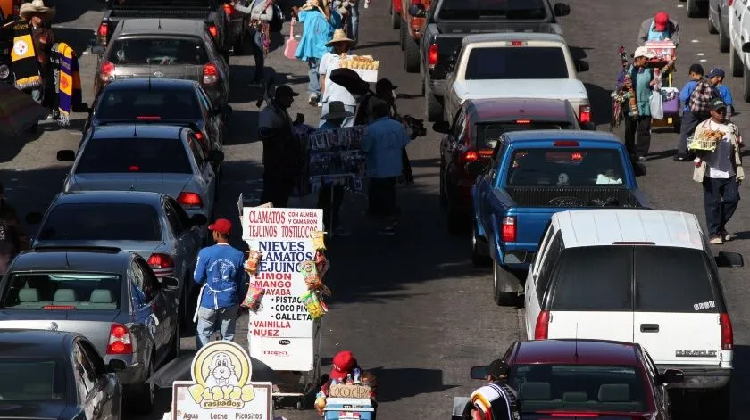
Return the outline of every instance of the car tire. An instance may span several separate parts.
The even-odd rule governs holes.
[[[479,268],[484,267],[488,267],[492,264],[492,260],[489,256],[484,253],[479,244],[480,240],[478,236],[478,230],[476,224],[476,222],[472,222],[472,230],[471,239],[472,251],[471,260],[473,266]]]
[[[406,72],[411,73],[417,73],[420,71],[421,59],[420,48],[418,41],[409,36],[405,39],[404,60],[405,68]]]
[[[708,19],[707,20],[708,30],[709,34],[717,34],[718,32],[718,31],[714,24],[713,24],[709,15]]]
[[[128,405],[132,407],[134,414],[144,416],[150,414],[154,407],[155,394],[156,388],[154,384],[146,383],[132,386],[135,388],[131,391],[131,401]],[[155,370],[153,357],[149,363],[147,379],[152,376]]]
[[[517,292],[502,292],[498,286],[505,276],[512,277],[515,282],[515,275],[509,270],[501,266],[496,262],[493,263],[493,289],[494,301],[498,306],[517,307],[520,299]]]
[[[394,29],[400,29],[401,25],[401,16],[394,10],[392,0],[389,1],[391,1],[390,10],[390,17],[391,27]]]
[[[399,36],[399,41],[401,50],[403,51],[405,50],[406,30],[406,25],[404,22],[400,22],[399,27],[400,25]]]
[[[721,53],[727,53],[729,50],[729,43],[730,41],[728,35],[728,29],[724,23],[720,21],[718,30],[719,36],[719,49]]]
[[[701,13],[701,9],[698,4],[697,0],[687,0],[686,8],[687,12],[687,16],[690,18],[699,18]]]
[[[426,77],[424,81],[425,99],[425,109],[426,117],[429,122],[435,122],[443,120],[443,108],[438,99],[431,91],[428,85],[428,80]]]
[[[743,76],[744,70],[744,65],[741,60],[741,58],[738,53],[734,48],[732,44],[729,47],[729,70],[733,77],[739,77]]]

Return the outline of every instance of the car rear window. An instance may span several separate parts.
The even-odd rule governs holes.
[[[507,178],[507,185],[512,186],[584,186],[607,185],[622,185],[624,181],[624,171],[619,151],[610,149],[533,148],[535,149],[520,149],[513,152],[512,159]]]
[[[527,119],[520,119],[512,121],[495,123],[478,124],[477,128],[477,140],[479,149],[485,149],[494,150],[499,139],[504,133],[515,131],[545,129],[571,129],[575,128],[570,121],[534,121]]]
[[[198,38],[180,38],[160,37],[156,38],[146,37],[139,37],[135,38],[124,38],[113,41],[109,56],[109,61],[116,65],[202,65],[209,61],[202,39]]]
[[[197,100],[195,90],[191,87],[187,89],[171,89],[167,88],[149,89],[106,89],[98,103],[96,111],[96,118],[100,120],[134,120],[143,119],[151,121],[158,120],[198,120],[202,118],[202,110]]]
[[[101,273],[85,273],[62,272],[58,273],[12,273],[3,296],[2,308],[14,309],[47,310],[112,310],[120,308],[121,284],[121,277],[115,274]]]
[[[504,79],[567,79],[569,75],[564,53],[562,47],[520,46],[518,47],[485,47],[472,49],[469,58],[464,77],[467,80]]]
[[[519,398],[522,412],[532,412],[546,410],[580,410],[586,412],[607,412],[611,413],[642,412],[648,410],[644,380],[635,367],[629,366],[593,366],[577,365],[517,365],[512,367],[508,380],[510,386],[519,391]]]
[[[43,241],[75,240],[92,241],[161,241],[162,237],[159,215],[152,205],[127,203],[72,203],[57,205],[52,209],[39,231],[38,240]]]
[[[491,18],[498,18],[510,20],[544,20],[547,16],[547,9],[543,0],[448,0],[444,0],[438,12],[437,19],[444,20],[472,20],[484,17]]]
[[[77,174],[98,173],[179,173],[188,174],[193,172],[185,147],[180,139],[159,139],[140,137],[130,138],[93,138],[86,142],[75,171]]]
[[[704,252],[700,250],[671,247],[635,246],[636,310],[644,312],[678,312],[701,313],[720,313],[724,304],[714,285],[717,280]]]
[[[61,361],[39,358],[3,358],[0,362],[0,398],[4,403],[16,401],[39,401],[60,400],[64,399],[65,391],[65,381]]]
[[[550,306],[552,310],[573,311],[632,311],[632,248],[623,246],[594,246],[592,247],[579,247],[565,249],[562,253],[560,262],[553,276],[552,297]]]

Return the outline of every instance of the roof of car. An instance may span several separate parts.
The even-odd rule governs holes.
[[[151,124],[123,123],[118,124],[99,126],[93,131],[92,138],[101,139],[140,137],[160,139],[176,139],[180,138],[180,134],[184,127],[165,125]]]
[[[526,130],[524,131],[511,131],[504,134],[510,143],[549,141],[573,141],[600,142],[610,144],[622,144],[619,138],[612,134],[598,131],[574,130]]]
[[[463,38],[463,45],[475,43],[490,42],[517,41],[538,41],[566,43],[563,37],[557,34],[551,33],[529,32],[505,32],[501,33],[493,33],[470,35]]]
[[[205,26],[204,22],[196,20],[168,19],[130,19],[121,21],[118,29],[121,36],[136,35],[160,35],[183,36],[201,36],[205,30]]]
[[[21,329],[0,329],[0,358],[39,357],[53,357],[57,358],[61,356],[61,351],[79,334],[67,332],[43,330]]]
[[[687,248],[703,250],[706,246],[698,219],[694,214],[679,211],[659,210],[612,209],[599,209],[595,210],[572,210],[554,213],[552,223],[560,227],[563,242],[566,248],[601,245],[637,243],[645,243],[654,245]]]
[[[119,274],[124,272],[132,253],[127,251],[121,251],[115,248],[95,247],[69,247],[65,248],[57,247],[46,248],[42,246],[33,250],[19,254],[13,262],[9,271],[13,272],[26,271],[52,271],[89,272],[112,273]]]
[[[557,99],[531,98],[494,98],[490,99],[472,99],[465,101],[465,105],[469,111],[475,113],[479,121],[504,120],[526,119],[537,120],[545,120],[564,121],[569,118],[569,114],[572,109],[569,101]]]
[[[161,202],[163,194],[151,192],[131,191],[81,191],[79,192],[71,192],[58,194],[52,205],[80,203],[116,203],[139,204],[146,204],[158,206]]]
[[[526,364],[571,364],[594,365],[633,366],[639,364],[636,355],[636,344],[611,341],[574,339],[567,340],[547,340],[519,342],[515,357],[512,362],[513,365]]]
[[[117,79],[108,84],[104,89],[104,92],[111,90],[124,90],[136,88],[154,88],[158,89],[163,87],[182,88],[188,89],[194,87],[197,83],[196,81],[185,79],[157,78],[125,78],[121,79]]]

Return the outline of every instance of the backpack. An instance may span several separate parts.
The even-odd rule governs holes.
[[[269,7],[272,7],[272,19],[269,25],[270,32],[276,33],[280,32],[285,19],[283,14],[279,6],[275,2]]]
[[[698,113],[709,113],[711,101],[717,96],[715,91],[711,85],[704,79],[702,79],[697,82],[695,89],[692,93],[688,101],[688,105],[691,112]]]

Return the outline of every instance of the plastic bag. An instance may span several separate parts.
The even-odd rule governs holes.
[[[265,290],[261,288],[257,288],[251,285],[248,289],[245,298],[241,304],[242,307],[255,311],[259,309],[262,298],[265,293]]]
[[[651,95],[649,103],[650,103],[650,107],[651,115],[653,119],[659,120],[663,118],[663,107],[662,96],[659,91],[654,91]]]
[[[314,233],[313,231],[311,238],[313,242],[313,248],[317,251],[324,251],[327,249],[325,245],[324,238],[325,232],[319,231],[315,231]]]
[[[321,318],[325,314],[324,307],[321,302],[318,298],[317,294],[313,291],[308,291],[299,297],[314,320]]]
[[[262,252],[250,250],[248,253],[248,257],[245,263],[245,271],[249,274],[253,275],[257,274],[258,266],[261,260],[262,256]]]
[[[316,270],[318,274],[321,278],[326,274],[329,268],[329,262],[323,252],[317,251],[315,255],[315,264]]]

